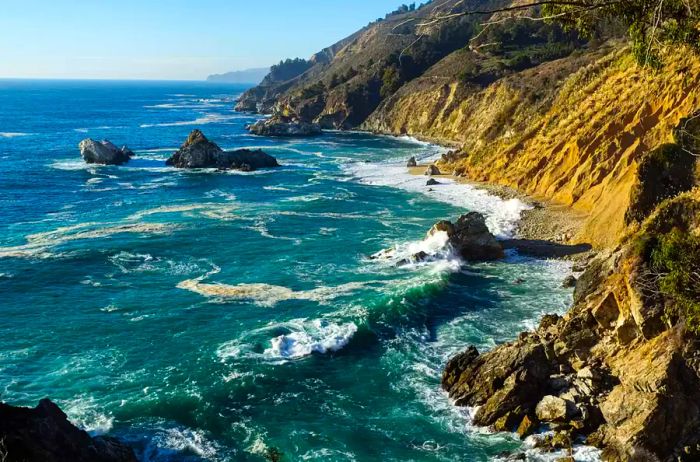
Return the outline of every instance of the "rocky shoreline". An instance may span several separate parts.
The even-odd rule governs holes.
[[[476,187],[504,200],[517,199],[527,204],[531,208],[522,212],[514,238],[503,242],[504,249],[516,249],[522,254],[540,258],[559,258],[572,261],[578,266],[584,264],[595,256],[595,252],[590,245],[573,241],[573,237],[577,235],[587,219],[587,215],[573,210],[569,207],[546,200],[532,197],[507,186],[472,181],[463,176],[440,172],[429,177],[438,182],[431,185],[438,188],[441,179],[446,179]],[[424,174],[431,164],[413,164],[409,161],[407,168],[410,174],[419,176]]]
[[[36,408],[15,407],[0,402],[0,461],[8,462],[138,462],[133,449],[114,438],[103,436],[91,437],[88,433],[75,427],[57,405],[47,399],[42,399]]]

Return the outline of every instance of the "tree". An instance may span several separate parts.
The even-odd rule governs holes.
[[[437,23],[471,15],[491,16],[497,13],[504,17],[484,23],[485,27],[508,20],[522,19],[536,21],[546,20],[559,22],[567,28],[578,30],[581,34],[592,35],[600,24],[611,21],[620,24],[626,28],[633,43],[633,53],[642,65],[661,66],[660,50],[665,45],[686,45],[696,52],[700,52],[700,0],[542,0],[493,9],[475,10],[437,13],[417,25],[420,29]],[[502,14],[521,12],[532,9],[537,13],[532,16],[517,14],[510,16]],[[411,22],[418,21],[414,17]]]

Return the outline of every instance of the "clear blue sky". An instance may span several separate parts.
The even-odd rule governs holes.
[[[204,79],[208,74],[255,67],[265,67],[287,57],[306,57],[344,37],[403,3],[399,0],[0,0],[0,78],[103,78],[126,79]]]

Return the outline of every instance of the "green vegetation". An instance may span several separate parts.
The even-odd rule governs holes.
[[[383,99],[391,95],[398,90],[403,83],[398,68],[394,66],[388,66],[384,71],[382,77],[382,85],[380,89],[380,95]]]
[[[666,303],[666,318],[670,320],[683,319],[687,329],[696,334],[700,334],[700,237],[674,228],[674,230],[651,241],[651,264],[652,270],[660,275],[659,286],[661,293],[670,303]]]
[[[665,200],[693,188],[695,181],[695,174],[694,174],[696,158],[677,144],[670,143],[662,145],[648,153],[641,161],[637,174],[637,180],[631,192],[630,205],[625,216],[625,220],[628,224],[635,221],[641,222],[649,216],[656,206]]]
[[[282,61],[278,64],[271,67],[268,78],[276,82],[284,82],[298,76],[310,68],[314,64],[309,61],[299,58],[287,59]]]
[[[581,0],[563,2],[552,0],[546,3],[542,9],[543,16],[549,16],[555,21],[565,25],[567,29],[576,30],[587,36],[592,36],[602,25],[611,23],[618,24],[625,28],[633,43],[633,53],[640,64],[658,67],[662,65],[661,50],[665,45],[687,45],[696,52],[700,52],[700,30],[698,26],[700,19],[700,5],[697,0]]]

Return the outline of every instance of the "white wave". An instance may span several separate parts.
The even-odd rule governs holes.
[[[316,353],[324,354],[328,352],[335,352],[346,346],[357,331],[357,325],[352,322],[345,324],[335,324],[321,319],[303,324],[302,329],[288,334],[279,336],[271,340],[271,347],[263,352],[268,356],[275,358],[294,359],[304,357]]]
[[[159,429],[147,446],[144,451],[143,458],[144,462],[166,462],[171,460],[178,454],[193,454],[206,460],[215,461],[220,460],[218,453],[219,449],[216,443],[208,439],[207,435],[203,431],[182,427],[173,428]]]
[[[105,414],[100,411],[100,407],[92,397],[83,397],[69,401],[60,403],[62,408],[71,421],[80,428],[90,433],[97,434],[104,434],[109,432],[112,428],[114,420],[112,416]]]
[[[326,319],[309,320],[305,319],[297,319],[285,323],[273,324],[253,332],[249,332],[245,338],[231,341],[220,345],[216,352],[217,357],[224,361],[233,358],[247,357],[272,360],[286,360],[302,358],[316,353],[321,354],[338,351],[346,346],[359,328],[354,322],[336,323]],[[268,339],[269,345],[261,354],[253,351],[249,339],[267,335],[272,331],[279,332],[280,330],[288,332]]]
[[[189,121],[182,121],[165,123],[145,124],[140,125],[141,128],[162,127],[187,126],[194,125],[200,125],[216,123],[222,123],[241,118],[241,115],[207,114],[208,115]]]
[[[375,261],[388,263],[392,267],[399,265],[407,267],[418,267],[430,265],[440,272],[456,272],[461,269],[463,262],[454,251],[449,243],[449,237],[446,232],[438,232],[420,241],[414,241],[395,245],[394,247],[378,252],[371,257]]]
[[[32,133],[18,132],[0,132],[0,138],[12,138],[30,136],[32,135]]]
[[[408,191],[422,193],[436,200],[447,203],[472,211],[480,212],[486,216],[487,224],[492,233],[501,238],[507,238],[512,236],[516,230],[522,212],[532,207],[517,199],[504,200],[485,191],[468,184],[460,183],[448,178],[442,178],[438,180],[441,184],[429,187],[425,185],[428,177],[410,174],[404,164],[399,162],[375,163],[366,163],[356,162],[343,166],[347,172],[364,184],[399,188]]]

